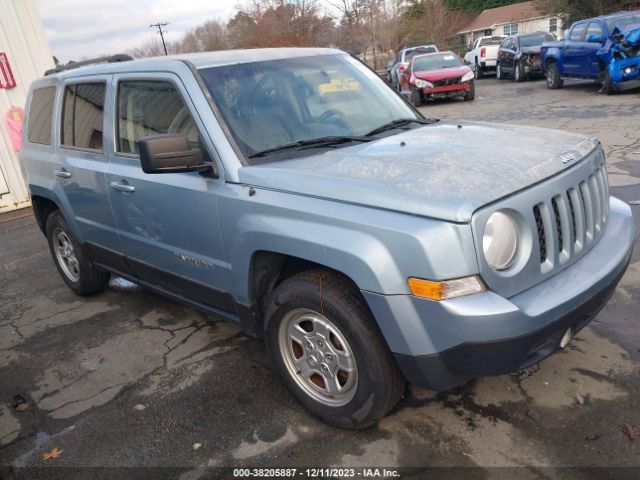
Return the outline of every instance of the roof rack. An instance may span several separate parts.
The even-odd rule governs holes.
[[[133,60],[133,57],[127,54],[118,54],[114,55],[108,56],[85,60],[78,62],[69,62],[68,64],[59,66],[55,68],[45,71],[44,75],[46,76],[64,71],[70,70],[84,66],[105,63],[113,63],[120,62],[129,61]]]

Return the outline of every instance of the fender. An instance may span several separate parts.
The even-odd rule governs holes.
[[[64,191],[59,183],[51,181],[49,188],[33,184],[28,184],[29,191],[31,196],[38,196],[49,200],[56,204],[67,222],[74,235],[80,242],[85,241],[80,237],[79,229],[72,210]]]
[[[456,278],[477,273],[479,268],[475,256],[473,238],[469,224],[452,223],[356,205],[268,190],[260,190],[253,196],[238,196],[221,198],[220,207],[224,237],[234,239],[232,244],[226,243],[227,258],[231,266],[231,293],[238,302],[245,304],[251,303],[251,260],[257,251],[268,251],[296,257],[331,268],[349,277],[361,290],[389,295],[410,294],[406,277],[411,276],[432,279]],[[449,262],[449,258],[457,258],[460,262]]]

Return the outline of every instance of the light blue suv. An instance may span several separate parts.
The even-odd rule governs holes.
[[[629,263],[635,228],[629,206],[609,195],[604,154],[599,141],[582,135],[534,128],[425,119],[367,67],[341,51],[322,49],[255,49],[114,62],[53,72],[31,85],[22,160],[38,224],[47,237],[56,266],[70,289],[83,296],[104,290],[111,274],[123,277],[169,297],[237,323],[250,335],[264,337],[273,367],[303,405],[332,425],[355,428],[370,425],[384,416],[402,396],[406,382],[445,390],[480,375],[504,374],[535,363],[565,346],[604,306]]]

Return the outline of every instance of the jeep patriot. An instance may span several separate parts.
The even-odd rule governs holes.
[[[79,295],[96,294],[107,286],[110,275],[120,276],[166,296],[239,324],[249,335],[264,338],[271,365],[301,404],[330,424],[353,429],[370,425],[383,417],[399,400],[407,383],[440,390],[463,384],[476,376],[504,374],[535,364],[566,345],[606,304],[629,263],[635,230],[629,206],[609,195],[604,151],[597,139],[572,133],[520,126],[427,120],[369,68],[342,51],[330,49],[253,49],[134,60],[115,56],[95,65],[54,69],[33,84],[28,97],[22,163],[37,221],[48,240],[53,259],[65,283]]]

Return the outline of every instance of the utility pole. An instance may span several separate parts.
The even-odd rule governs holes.
[[[158,23],[149,25],[149,29],[154,27],[158,29],[158,33],[160,34],[165,54],[166,55],[168,55],[166,46],[164,38],[164,32],[162,27],[164,27],[168,25],[168,23],[162,23],[158,22]]]

